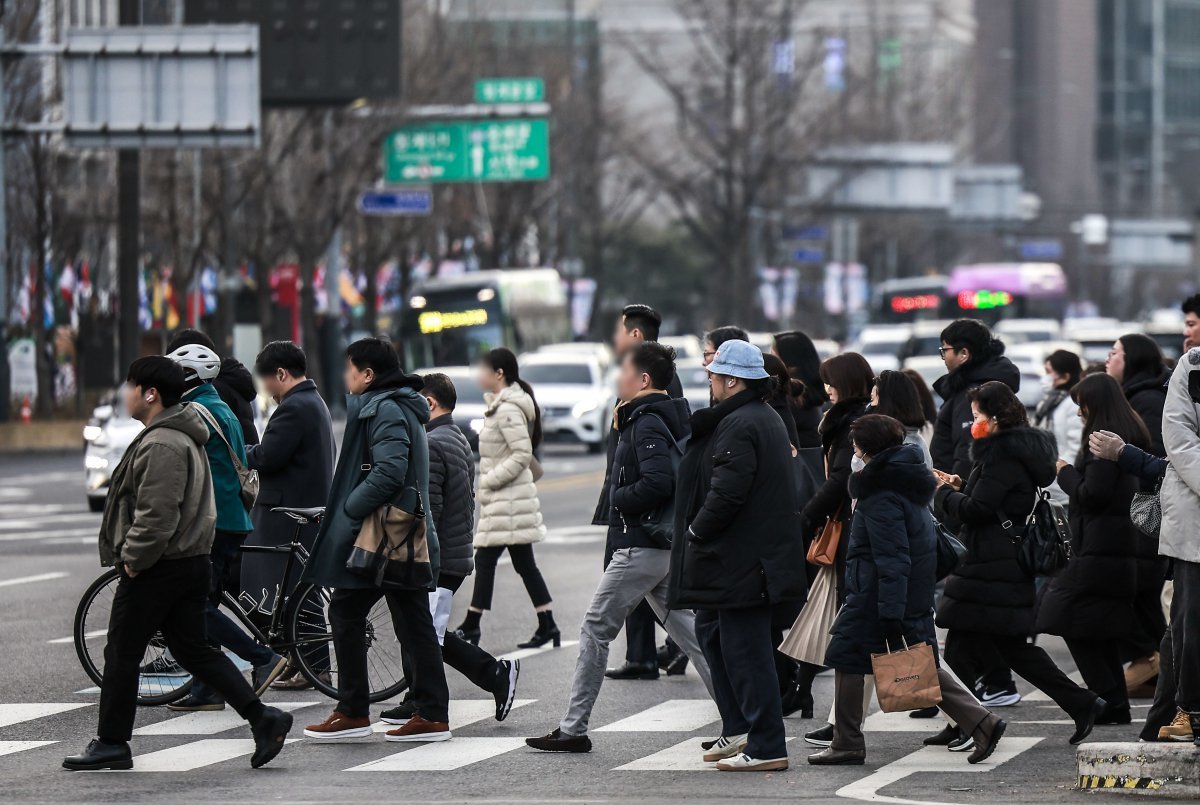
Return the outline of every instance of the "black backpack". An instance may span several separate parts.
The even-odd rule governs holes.
[[[1059,503],[1051,499],[1046,490],[1040,490],[1032,510],[1026,519],[1024,528],[1020,528],[1002,513],[998,515],[1002,529],[1018,546],[1017,562],[1026,574],[1032,577],[1055,575],[1067,566],[1071,556],[1071,534],[1066,509]]]

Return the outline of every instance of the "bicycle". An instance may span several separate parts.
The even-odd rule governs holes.
[[[303,525],[320,522],[325,507],[276,507],[271,510],[291,517],[297,524],[292,543],[282,546],[241,546],[242,553],[287,554],[284,571],[268,612],[248,594],[242,593],[241,602],[227,591],[222,593],[222,604],[257,642],[271,647],[278,655],[289,656],[291,662],[315,689],[332,698],[337,698],[336,658],[328,625],[329,590],[310,583],[299,584],[289,593],[284,590],[298,561],[302,569],[310,557],[300,538]],[[99,686],[103,680],[103,643],[95,639],[106,634],[112,601],[121,573],[113,567],[97,578],[85,591],[75,612],[73,635],[76,652],[86,674]],[[368,667],[372,702],[384,701],[406,690],[399,643],[393,639],[386,643],[381,636],[392,633],[391,616],[385,599],[378,601],[368,615],[367,632]],[[139,680],[138,703],[145,706],[164,705],[184,698],[192,687],[192,677],[171,658],[161,633],[156,633],[147,648]],[[268,619],[265,632],[251,615],[251,611]]]

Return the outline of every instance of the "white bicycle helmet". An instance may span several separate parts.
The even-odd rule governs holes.
[[[200,344],[188,344],[180,347],[166,356],[183,368],[186,380],[197,378],[205,382],[211,381],[219,374],[221,362],[220,358],[211,350]]]

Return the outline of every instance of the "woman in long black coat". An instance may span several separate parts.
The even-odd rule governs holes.
[[[1139,485],[1136,477],[1122,469],[1116,462],[1100,458],[1089,451],[1083,451],[1074,464],[1058,461],[1058,482],[1070,499],[1070,519],[1072,535],[1072,557],[1067,567],[1047,584],[1037,614],[1037,631],[1063,637],[1088,687],[1098,693],[1109,705],[1096,721],[1102,724],[1129,724],[1131,717],[1120,652],[1120,639],[1127,637],[1133,626],[1133,604],[1136,590],[1135,546],[1139,536],[1130,519],[1130,502]],[[1140,418],[1129,405],[1116,381],[1108,375],[1094,374],[1083,379],[1071,392],[1084,421],[1084,444],[1097,429],[1115,433],[1130,444],[1145,449],[1150,438]]]
[[[1166,457],[1162,433],[1162,421],[1170,372],[1165,366],[1161,349],[1155,341],[1145,334],[1134,333],[1121,336],[1114,344],[1106,365],[1106,372],[1119,383],[1129,404],[1145,424],[1150,440],[1145,450],[1158,457]],[[1159,670],[1158,647],[1167,627],[1160,600],[1167,569],[1167,560],[1159,555],[1157,540],[1148,538],[1135,541],[1136,565],[1136,586],[1133,627],[1127,637],[1121,641],[1121,660],[1132,662],[1125,676],[1127,685],[1136,686],[1152,680]],[[1148,494],[1155,492],[1155,482],[1140,483],[1140,492]]]
[[[1057,451],[1052,435],[1029,426],[1025,407],[1004,382],[992,381],[968,392],[973,419],[972,470],[966,480],[939,472],[935,504],[943,520],[963,541],[968,551],[958,569],[947,578],[936,624],[948,630],[944,658],[961,679],[976,680],[984,669],[979,661],[997,651],[1008,667],[1046,693],[1075,720],[1076,729],[1070,743],[1079,743],[1088,735],[1106,703],[1089,690],[1077,686],[1053,662],[1043,649],[1026,640],[1034,629],[1035,581],[1017,564],[1018,547],[1005,524],[1022,524],[1034,506],[1039,488],[1047,486],[1055,479]]]
[[[799,449],[820,447],[821,443],[819,430],[822,408],[828,400],[820,374],[821,361],[811,338],[801,331],[787,331],[773,335],[772,353],[784,363],[791,378],[798,382],[799,386],[791,386],[789,390],[794,403],[792,411],[799,440],[796,445]]]
[[[933,616],[934,589],[936,581],[936,536],[929,508],[935,485],[920,447],[905,443],[906,426],[889,416],[872,414],[859,418],[852,427],[853,444],[865,467],[851,477],[850,488],[858,504],[847,540],[846,601],[836,617],[826,657],[827,664],[835,669],[835,708],[833,741],[829,748],[808,758],[813,765],[860,764],[865,760],[865,741],[861,730],[865,676],[872,673],[871,654],[924,643],[937,650]],[[1005,723],[987,710],[950,674],[940,669],[938,674],[943,693],[942,707],[975,741],[969,762],[978,763],[991,754],[1006,728]]]

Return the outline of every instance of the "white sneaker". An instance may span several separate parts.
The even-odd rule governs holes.
[[[747,746],[748,734],[730,736],[721,736],[710,749],[705,752],[703,756],[704,762],[713,762],[723,760],[738,754]]]
[[[742,752],[733,757],[716,763],[716,769],[724,771],[756,771],[760,772],[771,771],[780,771],[788,769],[788,761],[787,757],[772,759],[754,759]]]

